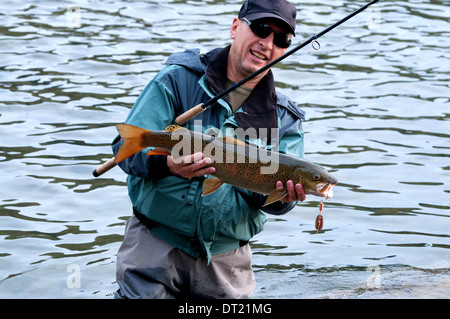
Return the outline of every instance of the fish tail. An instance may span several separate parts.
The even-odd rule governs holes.
[[[127,124],[119,124],[116,126],[120,135],[124,142],[115,157],[115,162],[118,163],[147,147],[144,143],[145,138],[146,134],[151,134],[151,131],[131,125]]]

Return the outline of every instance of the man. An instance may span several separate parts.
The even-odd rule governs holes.
[[[293,208],[298,200],[302,201],[306,198],[302,186],[288,181],[286,185],[279,181],[276,186],[280,188],[287,187],[289,193],[283,200],[264,207],[265,196],[225,184],[212,194],[201,197],[202,185],[205,175],[214,173],[210,158],[204,158],[202,153],[187,155],[181,161],[165,155],[146,155],[146,149],[118,164],[128,175],[128,188],[134,214],[127,222],[124,239],[117,256],[117,280],[119,287],[115,298],[249,298],[253,293],[255,282],[251,264],[251,250],[247,242],[263,229],[266,218],[265,213],[284,214]],[[167,61],[168,65],[149,83],[137,100],[125,122],[150,130],[160,130],[173,123],[175,118],[194,106],[204,102],[284,54],[295,31],[296,7],[284,0],[248,0],[243,5],[237,18],[233,20],[230,33],[232,44],[226,48],[214,50],[201,57],[197,49],[174,54]],[[278,136],[278,151],[303,157],[303,132],[301,122],[304,113],[286,97],[276,93],[272,72],[268,70],[236,90],[186,124],[188,129],[222,135],[233,129],[254,129],[256,136],[246,137],[257,141],[261,147],[274,148],[262,132],[276,132]],[[116,154],[122,143],[119,136],[113,143],[113,150]]]

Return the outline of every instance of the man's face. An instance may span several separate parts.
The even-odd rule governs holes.
[[[258,70],[272,61],[283,55],[286,49],[277,47],[273,42],[274,33],[271,33],[267,38],[261,38],[254,34],[247,23],[237,18],[235,18],[231,27],[230,36],[233,41],[228,59],[228,75],[232,81],[237,82]],[[269,24],[273,30],[286,34],[288,33],[281,27],[270,20],[264,22]],[[267,72],[260,75],[260,78],[264,76]]]

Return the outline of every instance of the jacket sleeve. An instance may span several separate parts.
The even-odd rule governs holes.
[[[256,193],[253,193],[253,201],[257,207],[260,207],[260,209],[269,214],[276,215],[281,215],[285,214],[294,208],[295,204],[296,203],[287,203],[279,201],[273,203],[269,205],[263,207],[264,204],[268,196]]]

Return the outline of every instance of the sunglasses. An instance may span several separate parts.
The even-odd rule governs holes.
[[[268,24],[261,22],[251,22],[247,19],[245,18],[241,18],[241,20],[245,21],[248,25],[252,32],[257,36],[261,38],[266,38],[273,32],[274,34],[273,43],[278,47],[283,49],[288,48],[291,44],[291,39],[286,35],[282,33],[273,30]]]

